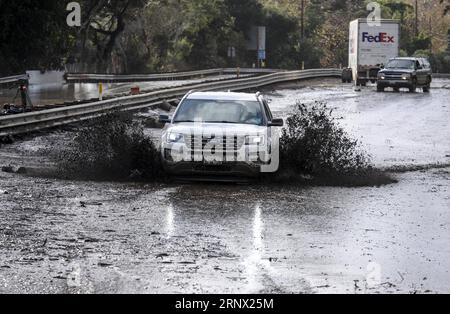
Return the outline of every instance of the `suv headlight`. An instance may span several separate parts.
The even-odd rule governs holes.
[[[246,143],[249,145],[264,145],[265,143],[265,136],[247,136],[246,139]]]
[[[184,138],[183,134],[174,132],[170,132],[169,134],[168,132],[167,141],[169,143],[182,143],[184,142]]]
[[[407,80],[411,78],[411,74],[403,74],[402,77],[403,80]]]
[[[378,77],[379,79],[384,80],[385,78],[385,74],[381,73],[378,75]]]

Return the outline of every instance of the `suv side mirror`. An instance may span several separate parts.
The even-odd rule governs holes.
[[[284,125],[284,120],[282,119],[273,119],[273,120],[269,122],[268,126],[271,127],[283,127]]]
[[[159,118],[159,122],[163,124],[170,123],[171,121],[170,117],[167,115],[160,115]]]

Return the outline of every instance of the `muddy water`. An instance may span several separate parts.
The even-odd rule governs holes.
[[[297,188],[208,185],[160,186],[104,183],[72,182],[26,178],[3,174],[0,182],[2,211],[0,222],[0,292],[61,292],[134,293],[141,292],[244,293],[339,292],[356,293],[393,292],[448,292],[450,279],[448,242],[450,231],[450,194],[449,169],[399,175],[400,184],[378,188]],[[380,270],[376,281],[367,281],[374,268]]]
[[[434,169],[395,174],[399,184],[380,187],[352,188],[324,187],[271,187],[231,185],[151,185],[116,183],[77,182],[36,178],[0,172],[0,292],[101,293],[177,293],[283,293],[314,292],[375,293],[379,292],[430,293],[450,291],[450,251],[448,247],[450,236],[450,168]],[[328,80],[308,84],[314,86],[285,86],[270,95],[272,108],[281,116],[289,111],[294,100],[327,99],[349,132],[358,132],[379,166],[444,163],[448,145],[448,91],[445,87],[446,81],[435,87],[430,95],[416,94],[377,94],[368,88],[357,94],[350,86]],[[1,148],[1,165],[15,158],[17,164],[42,163],[45,158],[39,152],[50,145],[63,145],[68,138],[66,133],[60,132],[20,142]],[[391,139],[389,147],[385,138]]]
[[[43,85],[29,85],[29,94],[34,106],[58,104],[78,100],[85,100],[99,97],[98,84],[94,83],[76,83],[72,84],[59,84],[53,85],[49,84]],[[214,76],[203,78],[185,80],[163,81],[140,82],[130,83],[103,83],[103,95],[108,96],[124,94],[130,93],[132,87],[139,87],[141,91],[149,91],[164,88],[175,87],[183,85],[200,83],[206,80],[211,81],[235,78],[235,75],[223,75],[219,76]],[[8,103],[12,103],[14,97],[16,93],[16,89],[0,89],[0,104]],[[20,105],[20,94],[15,103]]]

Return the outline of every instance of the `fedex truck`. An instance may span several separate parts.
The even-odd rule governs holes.
[[[350,22],[349,47],[349,70],[351,70],[352,79],[356,82],[356,85],[365,85],[369,81],[375,83],[377,80],[377,76],[380,69],[392,58],[398,57],[399,53],[400,37],[400,25],[398,20],[381,20],[379,26],[368,24],[367,19],[358,19]]]

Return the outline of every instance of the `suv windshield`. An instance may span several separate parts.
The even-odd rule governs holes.
[[[185,122],[195,122],[197,121],[205,123],[223,123],[244,124],[263,125],[263,114],[261,106],[258,101],[238,101],[228,100],[224,101],[220,100],[208,100],[186,99],[181,105],[174,119],[174,123]]]
[[[393,68],[410,69],[414,69],[415,63],[415,61],[411,60],[393,60],[389,61],[386,67],[387,68]]]

